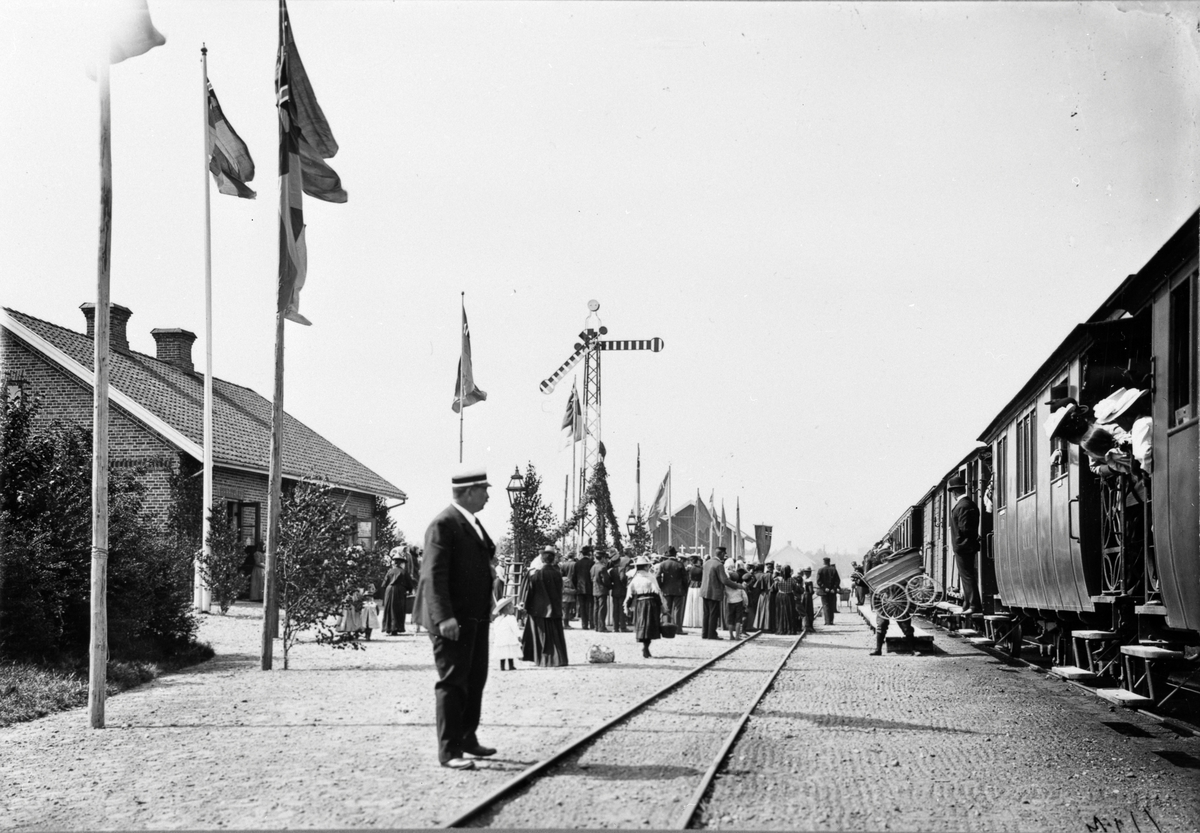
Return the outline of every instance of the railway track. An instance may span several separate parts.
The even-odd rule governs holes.
[[[446,828],[485,826],[510,827],[563,827],[642,826],[687,829],[751,715],[804,637],[804,633],[787,643],[755,634],[684,674],[614,718],[529,767],[441,827]],[[748,699],[744,694],[748,688],[755,692]]]

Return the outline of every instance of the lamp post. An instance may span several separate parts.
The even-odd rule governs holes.
[[[516,563],[521,563],[520,536],[518,530],[517,511],[524,489],[524,481],[517,466],[507,485],[506,489],[511,511],[510,516],[513,538],[513,558]],[[512,567],[510,562],[506,578],[506,589],[513,575]],[[520,589],[514,587],[514,591]]]
[[[631,510],[626,523],[630,543],[632,543],[638,520],[634,512]]]

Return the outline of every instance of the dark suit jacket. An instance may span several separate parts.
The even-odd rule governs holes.
[[[533,573],[528,583],[525,601],[525,609],[530,616],[540,618],[562,618],[563,577],[557,565],[549,565]]]
[[[832,565],[824,565],[817,571],[816,584],[820,593],[831,593],[836,591],[840,587],[841,583],[840,576],[836,568]]]
[[[593,595],[607,595],[611,589],[611,568],[606,564],[597,563],[593,565],[591,572],[591,577],[593,589]]]
[[[683,565],[676,559],[668,558],[660,563],[658,580],[664,596],[682,596],[686,594],[688,583],[687,573]]]
[[[619,562],[609,567],[610,583],[610,594],[618,597],[623,604],[629,580],[624,569],[622,569]]]
[[[701,586],[701,598],[712,600],[721,600],[725,598],[725,587],[738,587],[739,585],[728,577],[721,561],[714,557],[706,560],[703,564],[703,574]]]
[[[492,586],[490,559],[496,548],[485,530],[483,542],[455,506],[448,506],[431,523],[426,532],[424,553],[417,595],[423,600],[421,625],[435,633],[437,624],[450,618],[482,620],[485,624],[490,622]]]
[[[972,499],[968,496],[958,501],[951,510],[953,552],[957,555],[972,555],[978,552],[980,548],[978,532],[980,517],[979,509]]]
[[[592,595],[593,591],[592,584],[592,569],[594,565],[594,560],[590,557],[586,555],[582,555],[575,562],[572,568],[573,576],[573,581],[578,595]]]

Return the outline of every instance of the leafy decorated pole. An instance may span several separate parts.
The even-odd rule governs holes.
[[[558,528],[552,533],[552,539],[561,537],[587,516],[589,508],[593,508],[596,521],[596,540],[592,543],[599,548],[608,547],[607,532],[611,527],[614,546],[623,554],[625,550],[620,533],[620,526],[615,515],[607,482],[607,471],[602,457],[595,465],[590,476],[587,480],[586,488],[574,513]]]

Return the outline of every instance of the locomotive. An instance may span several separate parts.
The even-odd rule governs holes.
[[[1032,645],[1062,668],[1121,677],[1123,689],[1132,693],[1138,682],[1136,660],[1143,660],[1154,698],[1150,660],[1161,658],[1194,664],[1200,640],[1200,541],[1197,368],[1200,359],[1197,210],[1137,273],[1126,278],[1086,321],[1076,325],[977,438],[977,444],[892,525],[879,544],[897,551],[920,549],[925,571],[945,592],[944,601],[961,598],[949,532],[950,499],[946,484],[952,475],[962,474],[980,511],[980,549],[974,574],[985,606],[980,619],[997,645],[1015,656]],[[1066,414],[1100,415],[1116,401],[1140,410],[1142,442],[1150,449],[1139,464],[1107,466],[1085,439],[1076,444],[1057,431]]]

